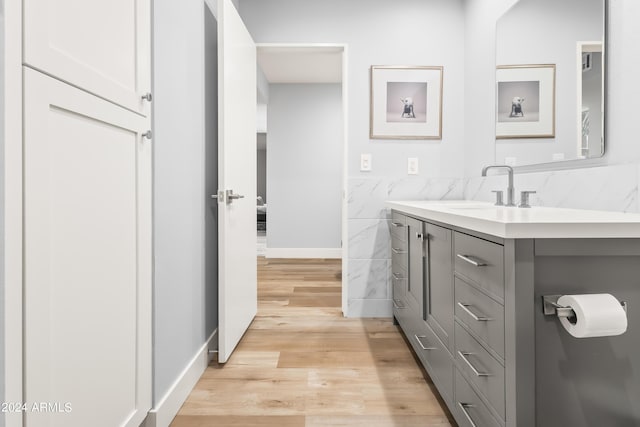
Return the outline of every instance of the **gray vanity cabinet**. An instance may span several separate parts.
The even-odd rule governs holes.
[[[447,227],[394,211],[392,218],[392,280],[394,316],[412,347],[460,425],[477,426],[503,426],[506,412],[504,346],[504,253],[502,245],[459,232]]]
[[[408,216],[403,217],[394,212],[392,224],[392,260],[394,317],[401,327],[416,354],[423,364],[446,402],[451,404],[454,395],[453,386],[454,363],[451,353],[453,346],[453,286],[452,263],[452,232],[448,229]],[[398,231],[404,223],[407,241],[407,269],[403,270],[398,260],[402,255],[399,250],[402,246]],[[400,280],[401,275],[407,280]]]
[[[394,316],[458,424],[467,427],[559,427],[574,426],[597,427],[607,426],[640,427],[640,231],[640,227],[633,228],[635,235],[627,237],[627,229],[613,238],[574,226],[575,220],[555,223],[550,232],[547,226],[552,211],[539,209],[543,221],[527,221],[524,213],[534,215],[535,211],[510,211],[520,221],[510,222],[517,230],[502,229],[504,217],[486,226],[486,214],[473,223],[463,214],[449,214],[455,208],[416,208],[413,202],[390,202],[396,205],[403,204],[407,211],[392,211],[397,226],[392,229],[393,270],[402,280],[394,281],[394,306],[404,304],[404,309],[394,309]],[[626,307],[627,329],[622,335],[575,339],[562,325],[556,314],[544,315],[543,296],[610,293]],[[620,214],[608,233],[616,234],[616,228],[635,223]],[[608,228],[609,220],[600,221],[597,215],[593,227]],[[511,237],[499,237],[488,232],[505,234]]]

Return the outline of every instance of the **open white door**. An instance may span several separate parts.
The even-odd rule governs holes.
[[[219,136],[219,189],[218,193],[219,215],[219,362],[226,362],[247,329],[257,312],[256,231],[256,51],[255,44],[230,0],[218,0],[217,18],[218,22]]]

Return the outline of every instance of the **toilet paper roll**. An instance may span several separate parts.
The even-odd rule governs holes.
[[[609,294],[583,294],[579,295],[565,295],[560,297],[557,302],[559,305],[572,308],[576,315],[575,324],[567,318],[561,317],[560,322],[571,335],[578,338],[613,336],[623,334],[627,328],[627,318],[626,313],[617,299]]]

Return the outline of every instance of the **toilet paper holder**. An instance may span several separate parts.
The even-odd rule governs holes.
[[[543,312],[545,316],[554,315],[558,317],[574,317],[575,313],[571,307],[566,307],[562,306],[557,303],[558,299],[563,295],[547,295],[542,297],[543,301]],[[627,312],[627,303],[624,301],[620,301],[620,303],[625,312]]]

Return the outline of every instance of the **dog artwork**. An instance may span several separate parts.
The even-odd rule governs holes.
[[[405,98],[401,98],[401,102],[403,103],[403,111],[401,115],[401,118],[415,118],[413,100],[410,96]]]
[[[511,112],[509,116],[510,117],[516,117],[519,115],[524,118],[524,114],[522,108],[522,104],[525,100],[525,98],[521,97],[514,97],[512,100]]]

